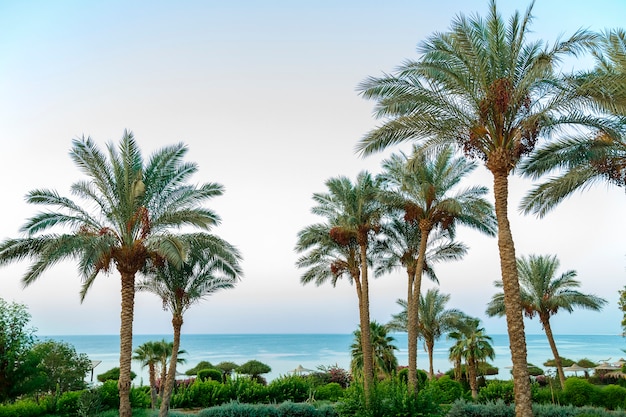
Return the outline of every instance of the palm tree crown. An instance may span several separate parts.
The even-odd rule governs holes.
[[[129,397],[132,348],[132,325],[134,308],[135,274],[145,266],[148,261],[167,261],[180,266],[186,257],[186,248],[176,231],[184,225],[207,230],[219,221],[217,214],[201,205],[208,199],[222,194],[223,187],[215,182],[195,186],[185,184],[197,170],[197,164],[182,161],[188,149],[181,143],[158,150],[145,162],[132,133],[125,131],[118,148],[109,143],[106,153],[102,152],[90,138],[75,139],[69,156],[88,179],[78,181],[71,186],[71,192],[83,205],[52,190],[38,189],[27,194],[26,202],[50,208],[29,218],[21,229],[27,237],[4,240],[0,245],[0,265],[28,258],[33,261],[23,278],[24,285],[30,285],[52,266],[65,259],[77,259],[83,282],[81,294],[83,300],[98,274],[116,268],[121,277],[120,372],[119,384],[121,417],[129,417],[131,413]]]
[[[556,256],[531,255],[527,257],[520,257],[517,262],[521,289],[522,307],[525,315],[530,318],[538,316],[552,349],[561,383],[564,386],[565,379],[559,354],[553,336],[550,321],[550,317],[562,310],[572,313],[575,308],[580,308],[599,311],[608,301],[594,295],[582,293],[575,289],[580,286],[580,282],[575,279],[577,271],[569,270],[556,277],[560,262]],[[486,313],[490,316],[504,315],[504,293],[496,293],[488,305]],[[498,288],[502,288],[502,281],[497,281],[493,284]]]

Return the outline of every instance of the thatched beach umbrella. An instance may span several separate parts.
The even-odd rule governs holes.
[[[570,366],[562,368],[564,372],[574,372],[577,377],[577,371],[583,371],[581,372],[587,371],[587,368],[582,367],[575,363]]]
[[[298,367],[290,371],[291,372],[297,375],[304,373],[307,373],[314,372],[314,370],[304,368],[302,365],[298,365]]]

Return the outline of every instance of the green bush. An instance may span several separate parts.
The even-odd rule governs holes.
[[[82,391],[73,391],[61,394],[57,401],[56,408],[56,413],[61,416],[73,416],[77,415],[79,401]]]
[[[273,403],[280,403],[285,401],[302,402],[306,401],[310,397],[312,389],[312,384],[307,379],[297,375],[290,375],[288,376],[282,376],[274,380],[268,385],[269,401]]]
[[[221,382],[223,381],[223,374],[221,370],[213,368],[208,368],[206,369],[202,369],[198,371],[197,372],[197,378],[201,380],[202,381],[211,380]]]
[[[326,400],[335,402],[342,398],[344,393],[344,390],[339,383],[332,382],[327,384],[317,387],[314,395],[315,399],[321,401]]]
[[[119,367],[114,367],[116,368],[112,368],[105,372],[101,374],[97,375],[97,379],[99,382],[103,382],[111,380],[118,381],[120,375],[120,371]],[[130,377],[132,381],[136,376],[136,375],[132,370]]]
[[[97,388],[100,398],[102,406],[104,410],[113,409],[113,410],[118,409],[120,404],[118,388],[116,380],[107,380],[102,385]]]
[[[197,378],[195,382],[187,387],[182,387],[172,396],[171,403],[172,408],[211,407],[229,402],[235,398],[234,387],[230,384],[224,384],[212,380],[202,381]]]
[[[434,402],[438,404],[450,404],[463,397],[463,387],[461,383],[452,379],[448,375],[444,375],[436,379],[429,381],[425,389],[429,394]]]
[[[608,385],[600,390],[598,405],[606,408],[610,410],[614,410],[619,408],[623,408],[626,404],[626,388],[621,387],[616,385]]]
[[[626,413],[622,411],[610,411],[600,407],[592,407],[590,406],[578,407],[571,405],[564,406],[552,404],[533,404],[533,415],[536,417],[599,417],[626,417]],[[485,404],[475,403],[468,402],[464,400],[459,400],[453,404],[446,417],[515,417],[514,405],[507,405],[502,400]]]
[[[336,413],[332,407],[328,406],[317,408],[309,404],[297,404],[289,402],[283,403],[279,405],[255,404],[244,404],[236,402],[231,403],[202,410],[196,415],[199,417],[337,417]]]
[[[231,383],[234,391],[234,399],[239,402],[244,403],[249,403],[253,404],[258,403],[267,403],[269,400],[269,394],[267,386],[258,382],[255,380],[243,377],[234,379]]]
[[[565,382],[563,394],[563,400],[567,403],[578,407],[597,404],[599,395],[599,389],[588,381],[584,379],[574,377],[570,377]]]
[[[32,400],[28,399],[23,400],[17,400],[16,402],[9,404],[4,404],[0,405],[0,417],[37,417],[47,415],[47,410],[44,404],[38,404]]]
[[[495,380],[493,381],[489,381],[486,386],[480,388],[478,395],[478,401],[483,403],[494,402],[497,400],[502,400],[506,404],[512,404],[514,401],[514,386],[513,381],[505,381]]]
[[[77,415],[80,417],[87,417],[97,415],[103,408],[101,399],[97,388],[91,388],[93,389],[83,390],[81,393],[77,406]]]
[[[365,398],[362,385],[356,383],[345,390],[343,398],[336,406],[337,413],[342,417],[364,416],[373,417],[379,417],[396,416],[400,417],[417,416],[442,416],[442,409],[434,400],[428,390],[420,390],[417,397],[413,395],[409,395],[407,385],[398,378],[378,382],[372,389],[369,408],[365,408]]]

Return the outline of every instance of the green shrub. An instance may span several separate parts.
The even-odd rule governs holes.
[[[113,380],[107,380],[102,385],[97,388],[100,398],[102,406],[104,410],[114,409],[119,409],[120,402],[119,401],[119,394],[118,390],[117,381]]]
[[[610,410],[614,410],[619,408],[623,408],[626,404],[626,388],[621,387],[616,385],[608,385],[600,390],[599,400],[597,405],[602,406]]]
[[[332,407],[328,406],[321,407],[318,409],[309,404],[298,404],[286,402],[279,405],[255,404],[244,404],[236,402],[231,403],[202,410],[196,415],[199,417],[337,417],[336,413]]]
[[[586,405],[592,405],[597,403],[599,395],[599,389],[586,380],[574,377],[570,377],[565,382],[563,394],[563,400],[567,403],[579,407]]]
[[[317,387],[314,395],[315,399],[321,401],[326,400],[335,402],[342,398],[344,393],[344,390],[339,383],[332,382],[327,384]]]
[[[533,416],[539,417],[626,417],[626,413],[622,411],[609,411],[600,407],[589,407],[591,406],[578,407],[571,405],[564,406],[552,404],[533,404]],[[515,413],[514,406],[505,404],[502,400],[485,404],[475,403],[459,400],[453,404],[446,417],[514,417]]]
[[[129,398],[130,396],[130,403],[132,408],[150,408],[151,404],[150,394],[146,392],[145,387],[131,387],[130,393]]]
[[[233,386],[229,384],[223,384],[219,382],[211,380],[203,381],[197,378],[195,382],[187,387],[182,387],[172,396],[171,403],[171,408],[213,407],[230,401],[235,398]]]
[[[38,404],[32,400],[28,399],[23,400],[17,400],[16,402],[9,404],[4,404],[0,405],[0,417],[37,417],[47,415],[47,410],[44,404]]]
[[[267,387],[255,380],[243,377],[232,380],[231,383],[234,393],[234,399],[239,402],[244,403],[267,403],[269,400],[269,393]]]
[[[311,383],[309,383],[307,379],[297,375],[291,375],[287,376],[282,376],[274,380],[268,385],[269,401],[273,403],[280,403],[285,401],[302,402],[306,401],[310,396],[313,387]]]
[[[211,369],[215,368],[210,362],[206,361],[201,361],[194,367],[186,371],[185,374],[189,376],[197,375],[199,371],[206,369]]]
[[[502,400],[506,404],[510,404],[514,402],[514,386],[513,381],[505,381],[495,380],[493,381],[489,381],[486,386],[482,387],[479,391],[478,396],[478,401],[483,403],[494,402],[497,400]]]
[[[206,369],[202,369],[197,372],[197,378],[201,380],[202,381],[211,380],[221,382],[223,381],[223,375],[221,370],[213,368],[210,368]]]
[[[407,385],[398,378],[378,382],[372,389],[370,400],[370,407],[366,409],[365,404],[365,398],[362,385],[356,383],[345,390],[343,398],[336,406],[337,413],[343,417],[363,416],[378,417],[397,416],[401,417],[416,416],[440,416],[442,412],[440,407],[433,399],[428,390],[419,391],[417,398],[413,395],[409,395]]]
[[[97,380],[100,382],[104,382],[110,380],[114,380],[117,382],[119,379],[120,371],[119,367],[115,367],[101,374],[97,375]],[[136,376],[136,375],[132,370],[130,377],[132,381]]]
[[[93,388],[91,389],[82,391],[77,405],[77,415],[80,417],[88,417],[93,416],[97,414],[103,409],[101,400],[100,395],[97,388]]]
[[[77,415],[79,401],[82,391],[73,391],[71,392],[66,392],[60,395],[57,401],[56,408],[56,413],[61,416],[73,416]]]
[[[434,402],[438,404],[450,404],[463,397],[463,387],[461,383],[452,379],[448,375],[444,375],[436,379],[429,381],[425,389],[429,394]]]

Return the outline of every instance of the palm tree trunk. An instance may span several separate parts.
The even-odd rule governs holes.
[[[412,302],[413,314],[409,316],[409,344],[414,340],[414,345],[409,347],[408,355],[409,363],[409,373],[408,377],[409,387],[413,392],[417,393],[418,388],[417,379],[417,343],[419,320],[419,304],[421,292],[421,285],[422,277],[425,265],[425,259],[429,235],[432,225],[428,220],[422,219],[420,222],[421,239],[417,263],[414,280]]]
[[[565,377],[564,373],[561,359],[559,355],[549,321],[549,315],[540,314],[540,320],[545,332],[554,357],[558,375],[560,382],[562,388],[564,388],[565,382]]]
[[[414,300],[414,295],[413,291],[415,278],[415,269],[409,271],[408,283],[409,281],[407,300],[407,327],[408,349],[408,376],[409,390],[412,392],[416,392],[417,382],[417,372],[416,374],[417,362],[418,314]]]
[[[532,403],[530,381],[527,363],[527,351],[523,318],[514,243],[508,218],[508,170],[492,170],[494,178],[494,186],[495,208],[498,227],[498,241],[506,318],[513,368],[514,391],[516,408],[516,417],[532,417]]]
[[[167,417],[169,413],[170,402],[174,387],[176,375],[176,370],[178,361],[177,357],[180,346],[180,341],[181,329],[183,322],[183,317],[180,315],[173,315],[172,322],[174,334],[172,353],[170,359],[169,369],[167,375],[163,392],[163,399],[160,408],[159,417]]]
[[[429,364],[429,379],[432,380],[434,376],[433,358],[434,354],[433,349],[434,351],[434,340],[431,339],[426,342],[427,350],[428,350]]]
[[[472,398],[475,399],[478,397],[477,380],[477,367],[476,360],[470,356],[467,361],[466,364],[468,378],[471,391]]]
[[[119,417],[132,417],[132,411],[130,401],[131,372],[133,325],[134,305],[135,285],[134,274],[121,272],[121,315],[120,338],[120,374],[118,382],[119,398],[120,398]]]
[[[151,408],[155,410],[157,402],[158,395],[157,397],[156,384],[156,372],[155,365],[152,361],[149,364],[149,381],[150,385],[151,403]]]
[[[369,293],[366,245],[360,245],[360,259],[361,263],[360,272],[360,285],[358,285],[359,296],[359,300],[361,336],[361,342],[363,358],[363,372],[366,406],[369,406],[373,379],[373,356],[370,326],[369,301]]]

